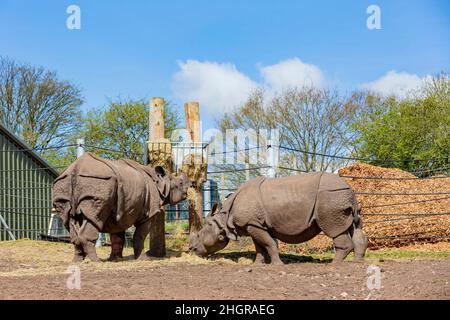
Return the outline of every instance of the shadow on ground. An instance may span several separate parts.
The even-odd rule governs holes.
[[[280,254],[280,258],[285,264],[298,263],[328,263],[332,261],[332,259],[321,259],[315,258],[311,256],[303,256],[291,254]],[[248,251],[246,252],[240,252],[218,253],[214,254],[208,259],[212,260],[225,259],[229,259],[237,263],[240,259],[244,258],[249,259],[253,261],[255,257],[255,253]]]
[[[249,251],[242,252],[226,252],[216,253],[212,255],[207,258],[208,260],[213,261],[223,259],[227,259],[232,261],[238,263],[242,261],[241,259],[248,259],[253,261],[255,257],[255,252]],[[329,263],[333,260],[330,258],[316,258],[312,256],[305,256],[294,254],[283,254],[279,254],[281,259],[285,264],[300,263]],[[162,260],[166,258],[173,257],[181,257],[183,251],[168,250],[166,257],[163,258],[149,257],[149,259],[156,260]],[[129,255],[122,258],[117,261],[128,261],[135,260],[133,255]],[[102,261],[109,261],[106,259],[102,259]]]

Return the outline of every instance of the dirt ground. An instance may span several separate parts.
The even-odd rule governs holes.
[[[104,262],[98,263],[84,262],[79,264],[81,279],[81,289],[67,289],[66,283],[69,276],[67,269],[71,264],[72,249],[70,245],[24,240],[20,241],[0,243],[0,299],[189,299],[352,299],[441,299],[450,300],[450,244],[397,250],[369,252],[366,263],[347,261],[340,265],[329,264],[330,255],[314,256],[283,255],[282,259],[287,263],[283,266],[260,265],[256,266],[251,264],[252,252],[219,254],[207,260],[179,252],[170,252],[169,258],[137,261],[131,259],[131,250],[126,251],[128,256],[121,262]],[[368,290],[367,283],[376,272],[368,273],[368,265],[375,265],[381,269],[381,288]],[[101,248],[98,255],[103,259],[107,258],[109,248]]]

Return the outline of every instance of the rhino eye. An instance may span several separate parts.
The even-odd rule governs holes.
[[[54,206],[57,211],[63,211],[67,205],[68,203],[68,201],[62,200],[57,200],[59,201],[55,201]]]
[[[102,201],[99,199],[95,199],[94,201],[94,205],[98,207],[100,207],[102,205]]]

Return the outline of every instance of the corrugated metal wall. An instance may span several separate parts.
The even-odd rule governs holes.
[[[9,137],[0,133],[0,214],[6,222],[10,230],[17,239],[22,238],[38,239],[40,233],[46,232],[50,220],[52,204],[51,202],[52,192],[52,184],[54,179],[54,175],[40,163],[34,159],[32,155],[26,151],[19,151],[24,148],[18,145]],[[4,225],[0,223],[0,240],[10,240],[11,238],[7,230]]]

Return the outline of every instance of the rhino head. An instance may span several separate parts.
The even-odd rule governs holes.
[[[227,246],[230,240],[237,240],[236,235],[232,232],[230,230],[228,226],[229,214],[226,212],[221,211],[220,205],[216,203],[213,207],[210,214],[206,217],[204,226],[202,228],[198,233],[191,235],[189,250],[199,256],[205,257],[218,251],[221,250]]]
[[[192,184],[191,180],[188,177],[186,173],[181,173],[176,176],[169,174],[166,170],[161,167],[155,167],[155,170],[162,179],[165,179],[169,187],[169,192],[165,202],[165,204],[169,204],[174,205],[186,199],[187,195],[188,188],[190,188]]]

